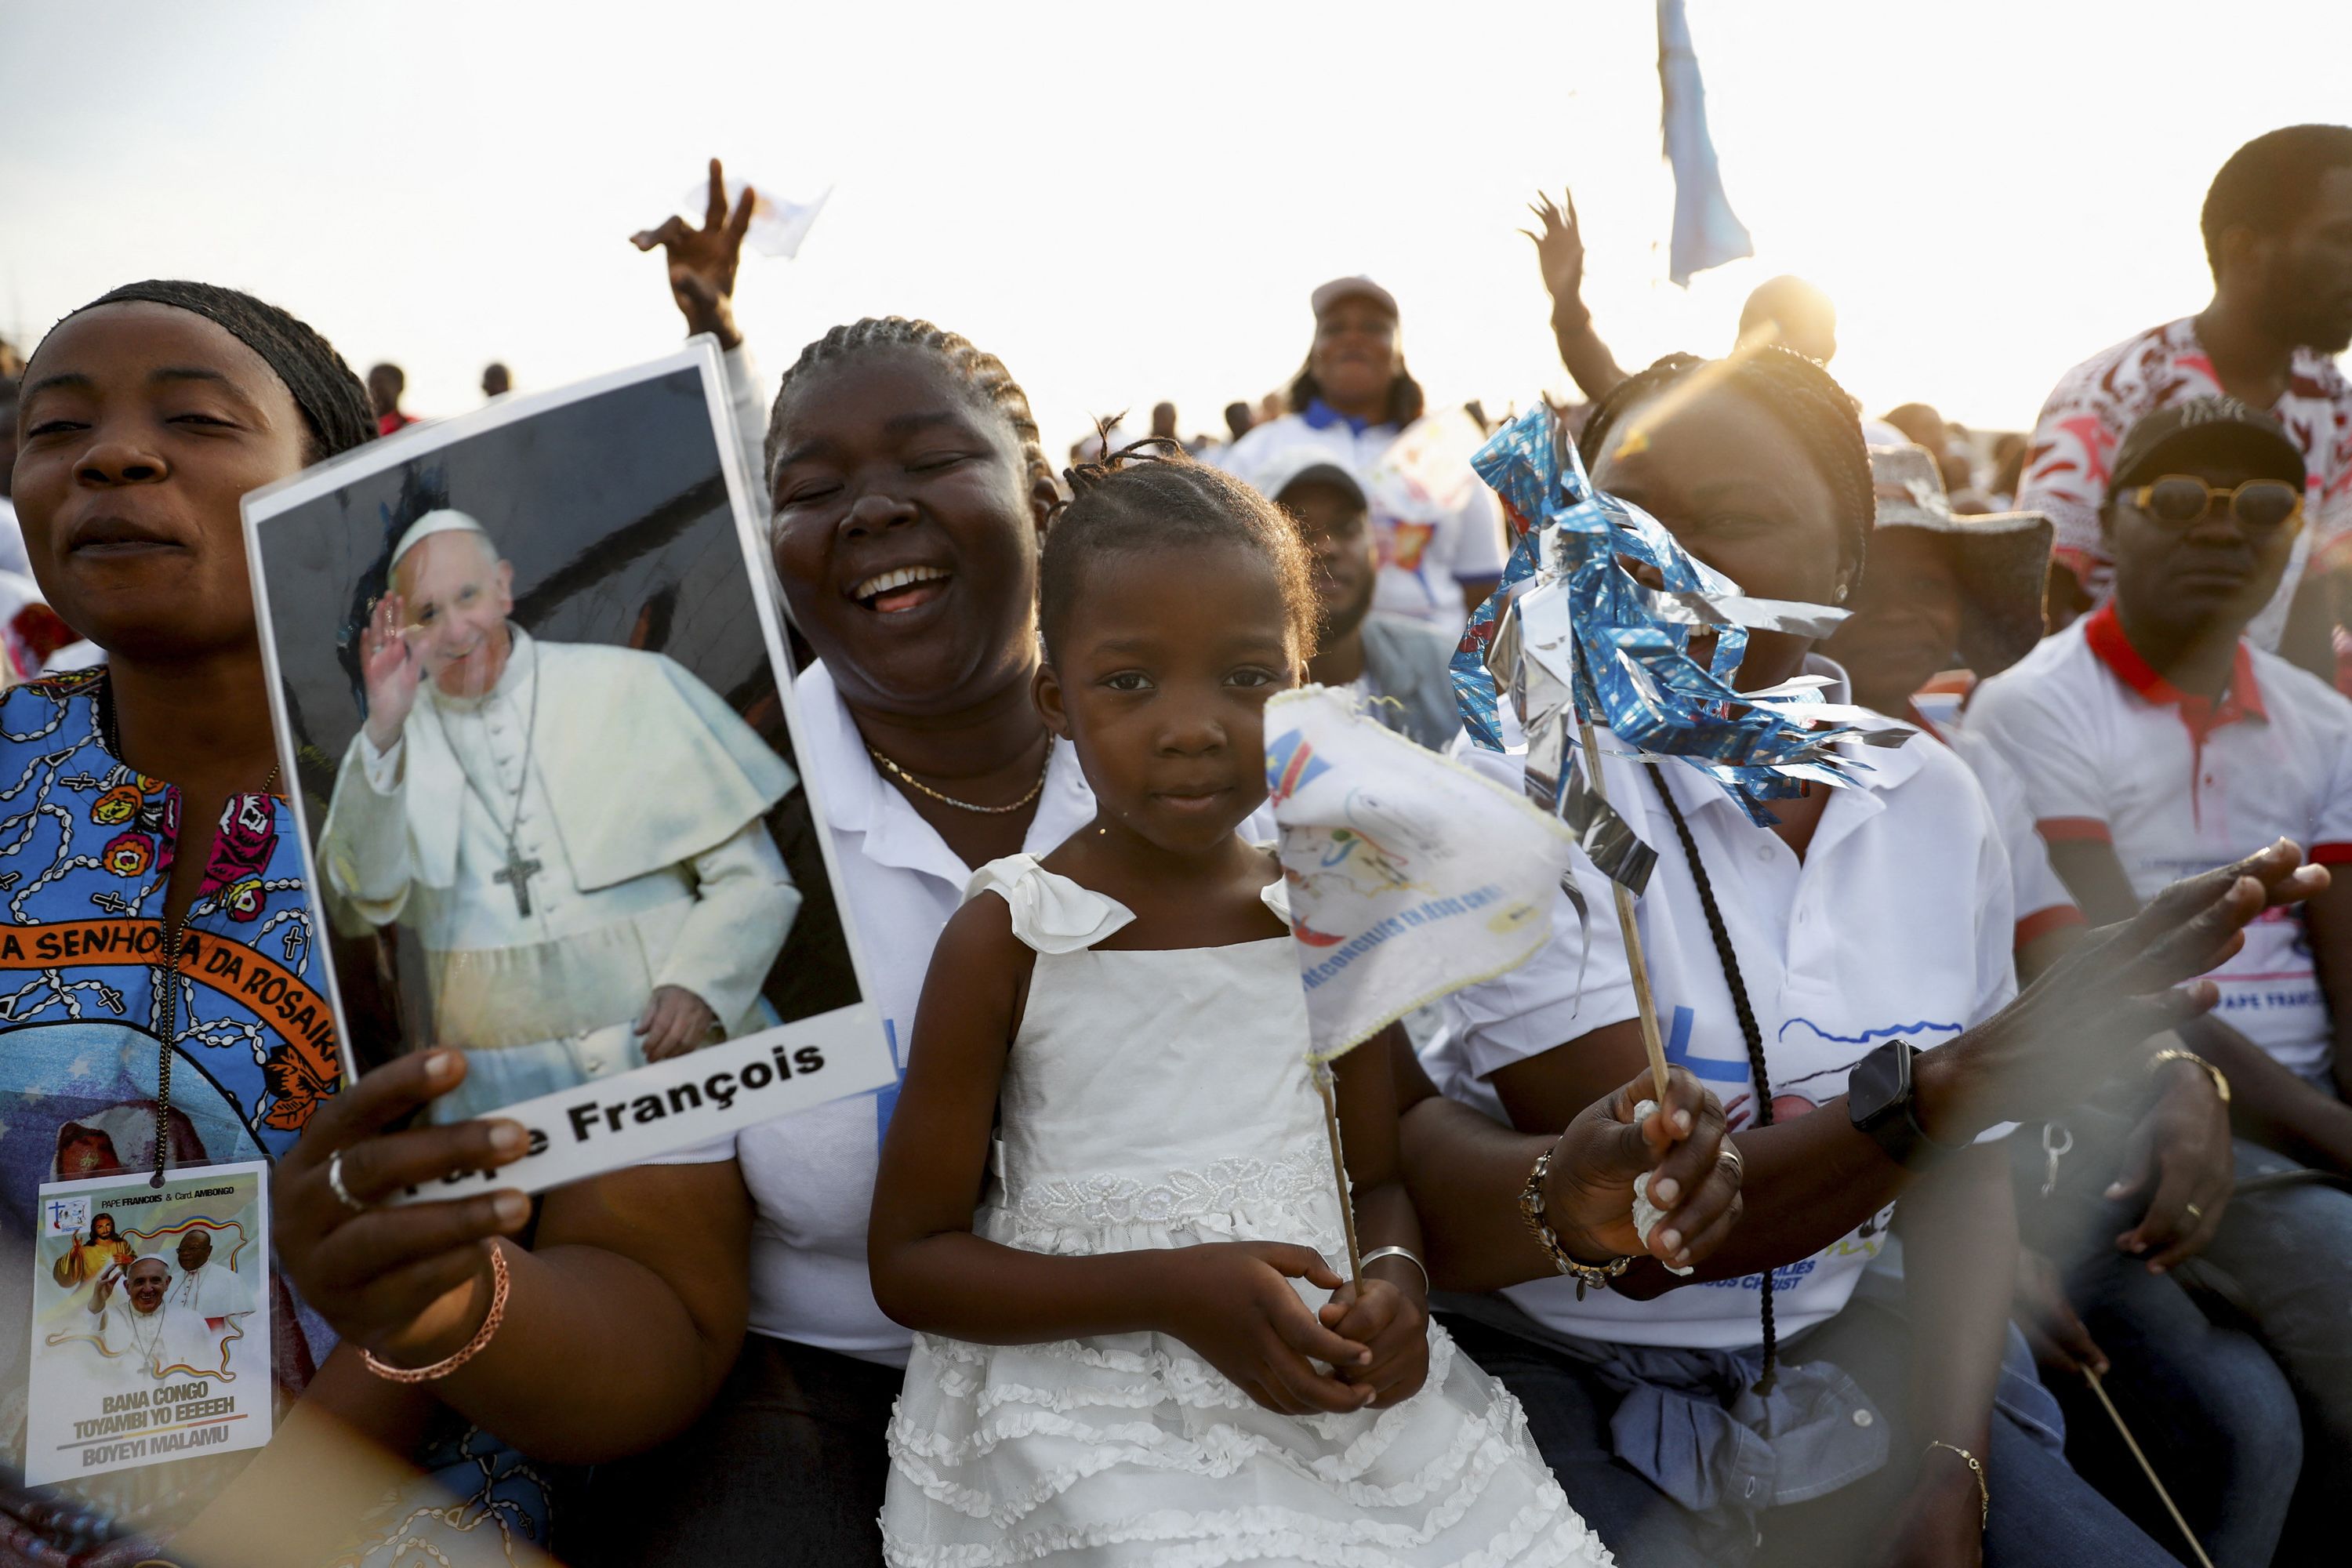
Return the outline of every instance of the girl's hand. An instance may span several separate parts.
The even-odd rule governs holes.
[[[1413,1290],[1377,1278],[1365,1279],[1360,1289],[1353,1282],[1344,1283],[1317,1315],[1324,1325],[1341,1337],[1369,1346],[1372,1358],[1366,1366],[1336,1368],[1348,1384],[1371,1390],[1370,1406],[1384,1409],[1408,1399],[1423,1386],[1428,1369],[1428,1338],[1425,1305]]]
[[[520,1122],[500,1119],[384,1132],[384,1127],[455,1088],[465,1078],[465,1058],[454,1049],[408,1055],[373,1070],[322,1104],[300,1140],[279,1163],[272,1187],[274,1236],[283,1269],[300,1293],[343,1337],[399,1364],[426,1365],[465,1345],[488,1312],[490,1238],[520,1229],[531,1214],[530,1200],[513,1189],[454,1200],[378,1208],[380,1199],[457,1171],[492,1171],[528,1152],[528,1134]],[[328,1169],[339,1150],[343,1187],[363,1208],[355,1212],[334,1192]]]
[[[1372,1366],[1375,1353],[1367,1343],[1339,1335],[1325,1326],[1287,1281],[1299,1277],[1324,1289],[1338,1290],[1346,1283],[1314,1249],[1302,1246],[1255,1241],[1202,1245],[1170,1253],[1169,1261],[1178,1270],[1166,1310],[1170,1331],[1262,1406],[1286,1415],[1360,1410],[1375,1392],[1314,1368],[1310,1357],[1358,1373]]]
[[[1673,1268],[1689,1268],[1708,1256],[1729,1236],[1741,1213],[1739,1157],[1728,1136],[1722,1106],[1686,1069],[1670,1068],[1666,1101],[1637,1123],[1633,1113],[1654,1090],[1646,1072],[1576,1116],[1556,1144],[1545,1193],[1547,1215],[1563,1247],[1580,1260],[1596,1261],[1620,1256],[1649,1256]],[[1644,1242],[1633,1225],[1633,1182],[1648,1173],[1650,1201],[1667,1212]]]
[[[727,351],[742,342],[732,314],[731,299],[743,240],[752,214],[756,193],[747,186],[730,216],[726,199],[721,162],[714,157],[709,164],[709,191],[704,226],[697,229],[674,214],[656,227],[634,234],[632,243],[643,252],[660,247],[665,252],[674,300],[686,320],[689,335],[710,332]]]

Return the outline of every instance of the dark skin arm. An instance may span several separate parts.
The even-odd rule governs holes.
[[[1555,1275],[1555,1264],[1519,1214],[1517,1200],[1538,1156],[1553,1153],[1545,1195],[1548,1218],[1568,1254],[1593,1265],[1646,1251],[1658,1261],[1686,1265],[1710,1257],[1738,1223],[1742,1206],[1739,1162],[1728,1148],[1721,1105],[1683,1068],[1671,1069],[1664,1107],[1636,1125],[1632,1110],[1653,1092],[1646,1071],[1601,1102],[1586,1106],[1558,1136],[1523,1132],[1440,1095],[1407,1044],[1400,1040],[1391,1053],[1402,1103],[1401,1137],[1407,1176],[1416,1207],[1429,1219],[1428,1262],[1438,1287],[1456,1291],[1486,1291]],[[1646,1170],[1654,1173],[1651,1193],[1669,1212],[1644,1244],[1631,1223],[1632,1182]]]
[[[1402,1247],[1418,1258],[1424,1253],[1421,1226],[1400,1169],[1398,1093],[1390,1064],[1403,1031],[1394,1025],[1333,1063],[1343,1154],[1350,1184],[1359,1244],[1365,1254],[1391,1246]],[[1401,1258],[1388,1258],[1369,1266],[1360,1288],[1354,1280],[1343,1285],[1317,1313],[1322,1323],[1340,1337],[1370,1347],[1372,1358],[1366,1366],[1343,1370],[1346,1381],[1373,1390],[1372,1405],[1385,1409],[1420,1389],[1427,1371],[1426,1289],[1421,1271]]]
[[[1310,1247],[1269,1242],[1242,1242],[1079,1257],[1052,1257],[1003,1246],[973,1235],[971,1223],[982,1189],[1002,1074],[1018,1023],[1034,956],[1012,932],[1009,905],[985,896],[968,902],[948,923],[934,951],[917,1016],[909,1066],[885,1142],[869,1226],[869,1267],[875,1295],[886,1314],[912,1328],[980,1343],[1013,1344],[1138,1331],[1161,1331],[1181,1339],[1264,1406],[1288,1414],[1361,1409],[1375,1391],[1316,1371],[1309,1356],[1360,1374],[1373,1366],[1372,1347],[1331,1331],[1288,1285],[1294,1277],[1336,1291],[1344,1282]]]
[[[430,1050],[380,1067],[327,1103],[279,1167],[273,1200],[280,1258],[298,1288],[347,1341],[397,1366],[427,1366],[467,1345],[488,1317],[493,1291],[489,1248],[503,1250],[511,1283],[502,1327],[475,1357],[430,1388],[438,1400],[525,1451],[555,1462],[594,1463],[626,1456],[675,1435],[700,1413],[732,1363],[745,1328],[750,1199],[733,1162],[634,1167],[578,1182],[544,1196],[531,1251],[507,1238],[530,1218],[530,1201],[512,1191],[391,1207],[377,1201],[453,1170],[494,1170],[524,1152],[520,1125],[504,1119],[382,1131],[462,1080],[465,1061],[457,1052]],[[341,1147],[344,1184],[369,1209],[355,1215],[331,1192],[327,1165]],[[583,1365],[604,1369],[592,1380],[578,1375]]]
[[[2240,1133],[2317,1168],[2352,1172],[2352,1104],[2321,1094],[2233,1028],[2211,1017],[2198,1019],[2180,1032],[2189,1047],[2219,1067],[2231,1082],[2230,1118]],[[2091,921],[2127,917],[2138,905],[2112,845],[2074,839],[2051,845],[2052,864]],[[2352,879],[2311,897],[2305,913],[2319,984],[2339,1020],[2352,1003]],[[2347,1071],[2345,1027],[2339,1023],[2336,1056],[2338,1077]],[[2167,1072],[2194,1070],[2176,1066]]]
[[[751,216],[756,193],[747,186],[730,215],[726,198],[721,161],[714,157],[709,163],[709,185],[704,225],[698,228],[674,214],[655,228],[635,233],[631,241],[641,252],[659,247],[664,251],[674,300],[688,323],[689,334],[710,333],[724,351],[732,351],[744,342],[732,314],[731,298],[742,242]]]
[[[2012,1188],[2005,1157],[1997,1147],[1979,1146],[1942,1158],[1908,1188],[1894,1228],[1902,1237],[1914,1342],[1907,1394],[1913,1429],[1921,1446],[1935,1438],[1965,1448],[1983,1462],[1990,1452],[1990,1421],[2019,1247]],[[1917,1459],[1917,1476],[1882,1563],[1976,1563],[1981,1556],[1981,1508],[1975,1475],[1958,1455],[1930,1448]]]
[[[1530,208],[1539,228],[1519,230],[1535,243],[1545,286],[1552,300],[1551,324],[1560,359],[1587,399],[1597,401],[1628,377],[1592,327],[1591,312],[1580,298],[1584,251],[1571,195],[1564,190],[1559,206],[1544,195]]]
[[[2242,927],[2267,904],[2297,901],[2329,885],[2324,869],[2300,866],[2300,848],[2283,843],[2239,863],[2173,885],[2127,923],[2094,931],[2000,1014],[1919,1058],[1914,1070],[1917,1113],[1932,1139],[1957,1146],[1996,1122],[2045,1117],[2072,1105],[2146,1049],[2147,1038],[2213,1005],[2210,982],[2180,984],[2231,956],[2242,942]],[[1868,1135],[1853,1127],[1843,1095],[1796,1121],[1741,1131],[1733,1140],[1744,1163],[1742,1223],[1698,1268],[1697,1279],[1737,1278],[1807,1257],[1848,1232],[1899,1194],[1910,1179]],[[1643,1065],[1637,1025],[1628,1019],[1498,1071],[1492,1080],[1515,1126],[1526,1133],[1557,1125]],[[1629,1269],[1615,1288],[1639,1299],[1685,1283],[1647,1259]]]

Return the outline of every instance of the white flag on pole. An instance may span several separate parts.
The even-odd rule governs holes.
[[[1320,1063],[1339,1056],[1419,1005],[1520,965],[1549,941],[1554,894],[1573,857],[1576,841],[1566,826],[1527,799],[1381,726],[1345,691],[1312,685],[1272,698],[1265,710],[1267,778],[1310,1026],[1309,1058]]]

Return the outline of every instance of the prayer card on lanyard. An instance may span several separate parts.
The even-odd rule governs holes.
[[[148,1173],[43,1184],[33,1234],[26,1480],[34,1486],[195,1456],[260,1447],[269,1440],[272,1415],[268,1213],[265,1162],[247,1162],[168,1173],[160,1184]]]

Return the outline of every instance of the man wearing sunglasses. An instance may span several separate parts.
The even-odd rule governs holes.
[[[2307,467],[2306,521],[2272,600],[2251,625],[2252,640],[2323,676],[2331,670],[2329,635],[2335,616],[2351,609],[2343,581],[2317,584],[2299,597],[2303,583],[2352,573],[2352,387],[2334,360],[2352,343],[2352,127],[2308,123],[2269,132],[2241,147],[2217,172],[2203,204],[2200,225],[2215,289],[2207,308],[2110,347],[2067,372],[2045,402],[2033,429],[2015,506],[2052,516],[2056,526],[2051,606],[2062,620],[2105,595],[2110,559],[2097,519],[2123,434],[2136,420],[2159,408],[2204,395],[2231,395],[2276,415]]]
[[[2121,437],[2098,517],[2114,571],[2113,600],[1975,689],[1965,722],[1990,741],[2021,780],[2054,868],[2095,925],[2127,918],[2168,879],[2230,860],[2284,834],[2309,846],[2315,861],[2352,862],[2352,703],[2316,678],[2253,645],[2245,629],[2276,591],[2305,523],[2305,468],[2296,445],[2273,416],[2228,397],[2199,397],[2144,416]],[[2305,1419],[2305,1474],[2284,1540],[2315,1525],[2315,1503],[2352,1488],[2352,1357],[2344,1354],[2342,1309],[2352,1297],[2352,1196],[2287,1175],[2301,1166],[2352,1173],[2352,875],[2293,915],[2250,925],[2242,952],[2211,974],[2222,993],[2219,1007],[2152,1049],[2147,1080],[2116,1090],[2142,1100],[2201,1077],[2210,1082],[2210,1128],[2181,1124],[2169,1136],[2215,1151],[2210,1181],[2196,1159],[2157,1159],[2162,1119],[2144,1122],[2122,1154],[2123,1174],[2102,1194],[2120,1215],[2143,1204],[2187,1238],[2143,1259],[2158,1272],[2198,1251],[2252,1317],[2294,1387]],[[2145,1253],[2147,1228],[2123,1220],[2116,1245]],[[2218,1159],[2231,1123],[2237,1197]],[[2279,1561],[2313,1561],[2285,1544]]]

